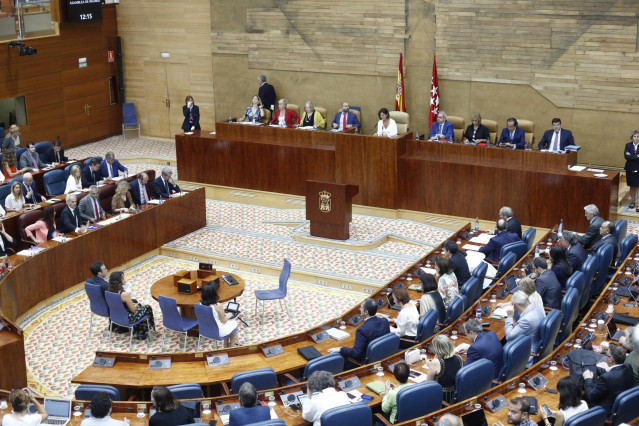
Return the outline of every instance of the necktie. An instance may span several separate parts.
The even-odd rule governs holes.
[[[91,178],[92,182],[96,183],[94,182],[96,182],[95,175],[93,171],[91,171],[91,175],[92,179]]]
[[[514,131],[510,133],[510,140],[512,141],[514,138]]]
[[[36,168],[37,170],[38,166],[37,163],[35,159],[35,156],[32,154],[31,153],[32,161],[35,169]]]
[[[56,152],[56,157],[57,161],[55,162],[60,162],[60,156],[59,152],[60,151]]]
[[[95,219],[98,220],[100,219],[100,213],[96,198],[95,200],[94,198],[93,200],[95,212]]]
[[[72,214],[74,218],[76,225],[76,227],[78,227],[80,226],[76,212],[77,209],[73,209],[75,210],[72,210]]]
[[[343,113],[343,119],[342,130],[346,130],[347,122],[347,113]]]
[[[165,181],[166,192],[170,195],[169,187],[168,185],[168,181]]]
[[[140,195],[141,201],[140,199],[140,204],[145,204],[147,199],[148,199],[145,185],[140,184],[141,188]]]
[[[558,150],[558,132],[554,132],[554,136],[553,140],[552,149],[554,151]]]

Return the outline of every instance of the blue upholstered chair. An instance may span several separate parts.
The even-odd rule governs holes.
[[[536,235],[536,229],[532,227],[530,227],[522,236],[522,241],[526,243],[527,249],[526,251],[529,251],[532,247],[533,246]]]
[[[372,340],[369,344],[366,351],[366,364],[379,361],[396,353],[399,351],[400,339],[395,333],[389,333]]]
[[[363,403],[355,403],[332,408],[325,411],[320,418],[320,424],[323,426],[345,425],[352,426],[370,426],[372,423],[372,411],[370,407]]]
[[[122,124],[123,138],[126,139],[126,135],[125,131],[128,130],[127,127],[134,127],[134,130],[138,130],[138,138],[142,137],[141,136],[140,131],[140,124],[138,121],[135,109],[134,103],[122,103],[122,109],[123,119]]]
[[[513,252],[509,252],[500,259],[497,270],[496,274],[495,279],[499,279],[501,277],[509,270],[513,267],[517,260],[517,255]]]
[[[480,280],[478,277],[472,276],[464,283],[461,290],[462,294],[466,296],[467,300],[467,303],[469,306],[474,303],[478,300],[482,293],[483,285],[483,280]]]
[[[477,277],[480,282],[481,284],[482,282],[482,287],[486,276],[488,266],[486,263],[482,262],[473,270],[472,277]]]
[[[11,178],[7,181],[7,185],[11,186],[12,183],[16,181],[20,182],[21,184],[23,181],[23,175],[22,175]]]
[[[96,315],[106,318],[110,317],[109,307],[108,306],[104,295],[102,294],[101,287],[93,284],[85,283],[85,290],[87,294],[90,304],[91,315],[90,322],[89,335],[91,335],[92,330],[92,326],[93,316]]]
[[[593,282],[591,291],[593,296],[598,296],[606,282],[608,281],[608,272],[613,260],[613,255],[614,247],[610,244],[603,244],[597,251],[595,256],[597,273]]]
[[[590,297],[592,289],[592,286],[596,272],[597,261],[594,255],[589,255],[583,263],[581,267],[580,271],[584,273],[585,280],[584,291],[580,298],[580,308],[586,305]]]
[[[123,304],[122,299],[120,294],[106,291],[105,294],[107,304],[109,308],[111,323],[123,327],[130,329],[130,337],[129,346],[131,346],[133,333],[133,327],[145,321],[150,328],[147,315],[142,316],[141,318],[130,324],[128,317],[128,313]],[[109,343],[111,343],[113,334],[111,331],[110,336]]]
[[[434,381],[429,381],[407,386],[399,390],[396,397],[397,405],[397,410],[395,419],[395,423],[398,423],[424,416],[441,409],[443,397],[443,390],[440,384]],[[376,420],[381,422],[386,425],[391,425],[383,415],[376,413]]]
[[[635,234],[626,235],[620,244],[619,255],[617,262],[617,267],[623,262],[634,247],[637,243],[639,237]]]
[[[428,310],[420,319],[417,326],[417,332],[416,339],[413,341],[415,344],[420,343],[433,336],[437,324],[438,314],[437,310]],[[401,338],[401,340],[409,341],[410,339]]]
[[[23,153],[27,151],[28,150],[24,147],[16,149],[16,166],[19,167],[20,162],[20,158]]]
[[[290,275],[291,267],[291,263],[285,258],[283,266],[279,279],[279,286],[277,289],[269,290],[255,290],[256,303],[255,308],[255,314],[257,317],[257,311],[258,301],[262,301],[262,317],[261,315],[262,323],[264,320],[264,305],[266,300],[279,300],[281,305],[283,300],[290,321],[291,317],[286,303],[287,287],[287,283]]]
[[[185,383],[187,384],[182,384],[167,386],[167,389],[169,389],[177,399],[189,399],[202,398],[204,397],[202,388],[200,384],[196,383]]]
[[[220,335],[218,326],[213,314],[212,308],[210,306],[206,306],[196,303],[194,307],[199,326],[199,333],[197,350],[200,351],[201,338],[204,337],[213,340],[217,342],[222,342],[227,337],[238,331],[235,329],[229,334],[222,336]]]
[[[78,386],[75,392],[75,399],[85,401],[91,401],[95,394],[101,392],[105,392],[108,394],[112,401],[120,401],[121,399],[119,391],[116,387],[107,385],[92,385],[82,384]]]
[[[66,179],[67,181],[70,174],[71,169],[74,165],[78,165],[82,170],[83,164],[79,162],[76,162],[68,165],[64,168],[65,182],[66,184]]]
[[[561,309],[562,323],[560,327],[560,332],[557,337],[556,344],[563,342],[572,331],[573,324],[577,316],[579,309],[579,297],[575,288],[570,288],[565,294],[561,303]]]
[[[571,417],[565,422],[564,426],[587,426],[604,425],[607,418],[607,414],[604,408],[597,406],[581,413],[575,415]]]
[[[615,426],[625,423],[629,423],[633,420],[639,417],[639,387],[634,387],[619,394],[616,398],[612,408],[612,425]]]
[[[276,372],[270,368],[263,368],[254,370],[240,372],[233,375],[231,379],[231,390],[232,394],[238,394],[241,385],[247,382],[251,383],[258,391],[263,390],[272,389],[278,386]]]
[[[461,295],[457,295],[449,304],[446,314],[446,320],[445,324],[448,325],[455,321],[463,312],[465,308],[465,296]]]
[[[285,426],[286,424],[284,420],[277,418],[279,419],[272,419],[256,423],[251,423],[250,426]],[[209,426],[209,423],[205,423],[207,424],[203,424],[203,426]],[[195,426],[197,426],[200,424],[195,424]]]
[[[190,330],[198,324],[198,320],[185,317],[180,315],[175,299],[163,296],[159,296],[159,300],[158,300],[163,317],[163,326],[161,348],[163,352],[165,333],[167,329],[184,334],[184,342],[183,351],[186,351],[187,335],[189,330]]]
[[[615,227],[614,236],[617,242],[617,253],[619,253],[620,249],[620,245],[621,241],[627,236],[628,221],[624,219],[621,220],[619,220],[615,223]]]
[[[6,198],[10,193],[11,188],[9,184],[2,184],[4,185],[0,185],[0,204],[1,202],[3,208],[5,208],[5,200]]]
[[[306,381],[311,374],[316,371],[327,371],[335,375],[343,372],[345,359],[338,353],[330,353],[311,360],[306,365],[302,376],[297,378],[288,373],[283,375],[287,378],[286,385],[298,383],[302,381]]]
[[[518,375],[523,372],[530,357],[531,341],[530,337],[522,335],[513,340],[506,343],[503,352],[503,366],[499,376],[501,382],[506,381]]]
[[[481,359],[464,366],[456,373],[455,384],[455,391],[453,398],[453,402],[460,402],[475,396],[491,388],[493,380],[494,366],[490,360],[485,359]]]
[[[516,241],[502,246],[500,253],[500,259],[504,257],[507,253],[514,253],[518,261],[528,251],[526,243],[522,241]]]
[[[66,187],[66,181],[64,171],[59,169],[46,172],[43,176],[43,180],[45,191],[47,196],[55,196],[64,194]]]
[[[556,310],[551,310],[545,317],[540,326],[540,333],[541,343],[539,347],[536,351],[537,353],[534,358],[534,362],[546,357],[551,353],[554,348],[555,342],[561,326],[561,313]]]
[[[36,148],[36,151],[40,157],[42,159],[42,155],[46,153],[52,146],[51,142],[49,141],[42,141],[35,144]]]

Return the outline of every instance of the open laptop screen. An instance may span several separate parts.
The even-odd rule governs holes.
[[[71,400],[63,399],[49,398],[45,398],[44,405],[45,410],[49,416],[65,418],[69,418],[71,414],[71,407],[72,403]]]

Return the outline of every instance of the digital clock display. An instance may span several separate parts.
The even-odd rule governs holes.
[[[81,22],[100,21],[102,18],[102,5],[101,0],[67,0],[67,21],[72,22]]]

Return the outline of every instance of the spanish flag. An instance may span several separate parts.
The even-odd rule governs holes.
[[[406,112],[404,94],[404,78],[402,62],[402,53],[400,53],[399,61],[398,74],[398,80],[396,88],[395,103],[395,111]]]

